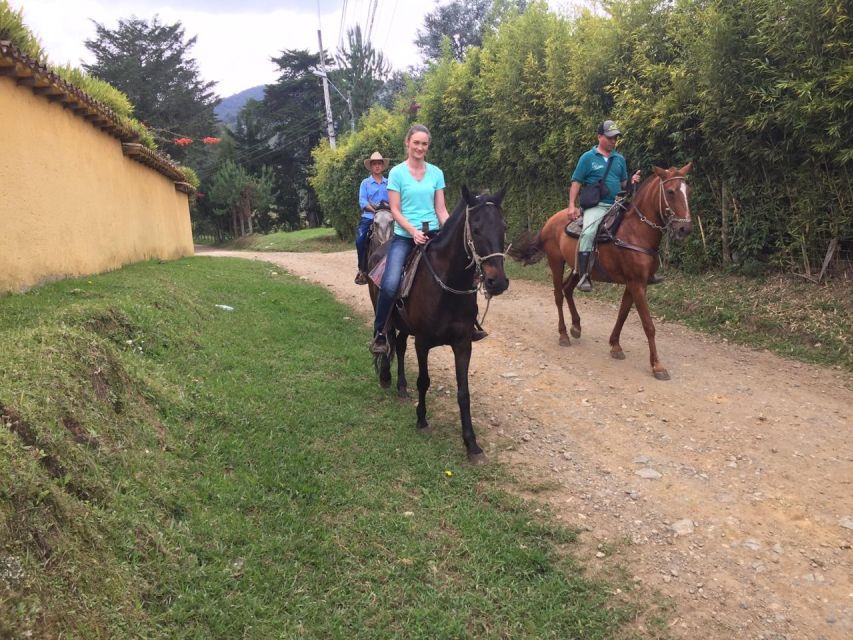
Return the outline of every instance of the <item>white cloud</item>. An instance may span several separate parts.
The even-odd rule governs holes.
[[[435,9],[438,0],[383,0],[375,4],[376,12],[371,26],[368,20],[372,0],[199,0],[9,0],[15,10],[23,7],[25,22],[40,40],[52,62],[59,65],[68,62],[76,66],[94,59],[83,43],[96,36],[93,20],[109,29],[115,28],[119,20],[134,16],[148,20],[157,14],[163,23],[182,22],[187,38],[197,36],[196,44],[189,54],[196,60],[203,80],[217,82],[216,92],[224,97],[253,86],[276,82],[276,68],[270,59],[284,49],[318,50],[317,29],[322,28],[323,44],[327,52],[334,53],[348,28],[360,25],[365,35],[370,28],[370,41],[397,70],[421,63],[414,41],[418,29],[422,28],[424,16]],[[587,4],[591,0],[551,0],[551,5],[565,12],[572,6]]]
[[[253,86],[276,82],[276,66],[269,60],[284,49],[318,50],[317,29],[322,27],[324,49],[333,53],[341,39],[339,32],[360,24],[364,32],[368,30],[367,13],[370,2],[347,1],[347,14],[342,16],[343,0],[321,0],[319,20],[316,0],[240,0],[227,2],[162,0],[9,0],[15,10],[23,7],[25,22],[40,40],[52,62],[59,65],[69,62],[75,66],[94,60],[83,42],[96,36],[93,21],[113,29],[119,20],[135,16],[148,20],[156,14],[163,23],[182,22],[187,38],[196,36],[197,40],[189,55],[197,60],[202,79],[217,82],[216,91],[223,97]],[[384,53],[395,69],[403,69],[420,61],[414,42],[417,29],[422,27],[423,16],[434,8],[434,4],[409,0],[386,0],[378,4],[371,32],[373,46]]]

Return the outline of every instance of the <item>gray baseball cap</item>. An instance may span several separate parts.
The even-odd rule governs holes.
[[[612,137],[616,136],[621,135],[621,132],[617,125],[614,121],[610,120],[605,120],[599,125],[597,133],[604,136],[608,137]]]

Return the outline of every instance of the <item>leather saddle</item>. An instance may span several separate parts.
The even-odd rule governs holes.
[[[618,198],[605,215],[599,227],[594,241],[596,245],[613,241],[626,212],[630,207],[630,202],[625,198]],[[582,229],[583,217],[581,216],[567,224],[564,232],[571,237],[578,239]]]
[[[368,267],[369,277],[377,287],[381,286],[381,282],[384,271],[387,254],[393,234],[393,218],[390,211],[381,210],[376,213],[372,227],[372,233],[368,247]],[[398,299],[403,299],[407,297],[410,291],[423,253],[422,249],[417,247],[410,254],[405,264],[398,294]]]

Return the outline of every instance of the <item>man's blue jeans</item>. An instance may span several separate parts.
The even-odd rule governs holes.
[[[367,273],[367,236],[374,219],[362,216],[356,230],[355,242],[357,251],[358,263],[358,271]]]
[[[374,333],[382,332],[392,308],[399,290],[403,270],[406,260],[415,247],[414,239],[394,234],[387,254],[385,267],[381,283],[374,324]]]

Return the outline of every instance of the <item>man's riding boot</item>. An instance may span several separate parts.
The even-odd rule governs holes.
[[[592,290],[592,284],[589,278],[588,270],[590,258],[590,252],[578,252],[578,261],[577,270],[580,275],[580,278],[576,287],[579,291],[588,292]]]
[[[658,284],[664,281],[664,277],[657,274],[653,274],[648,278],[647,283],[649,285],[653,285]]]

